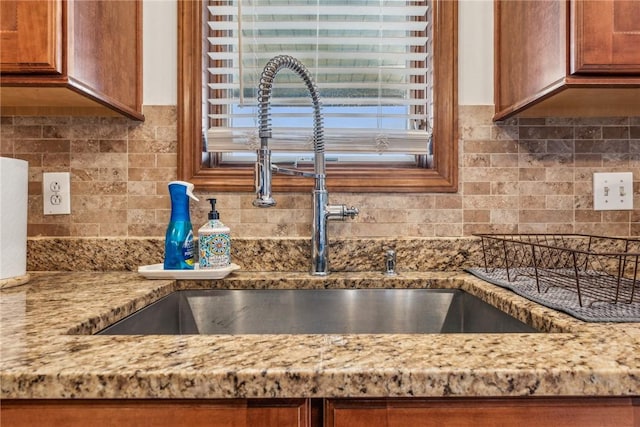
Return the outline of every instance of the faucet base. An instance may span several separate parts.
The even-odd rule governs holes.
[[[276,200],[270,197],[268,198],[260,198],[254,199],[253,203],[252,201],[253,206],[258,207],[263,207],[261,208],[268,207],[272,207],[276,205]]]
[[[314,276],[324,277],[329,275],[330,274],[327,270],[327,272],[322,271],[318,272],[312,270],[311,272],[310,270],[310,274]]]

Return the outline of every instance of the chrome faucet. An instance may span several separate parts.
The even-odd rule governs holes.
[[[397,276],[396,265],[396,253],[394,249],[387,249],[385,252],[385,270],[384,274],[388,276]]]
[[[353,218],[360,212],[354,207],[348,208],[344,205],[328,205],[328,192],[326,188],[326,173],[323,118],[321,112],[321,104],[317,88],[307,68],[296,58],[286,55],[280,55],[271,59],[265,66],[260,78],[258,98],[259,110],[259,135],[261,144],[257,154],[255,170],[256,198],[252,205],[259,207],[271,207],[276,205],[276,201],[271,197],[271,172],[306,177],[313,177],[316,181],[312,192],[313,214],[311,259],[312,258],[311,274],[323,276],[329,274],[328,261],[328,247],[327,226],[328,220],[343,220],[347,217]],[[313,134],[314,138],[314,173],[293,169],[285,169],[271,164],[271,151],[268,146],[268,140],[272,137],[270,109],[273,81],[278,72],[283,68],[287,68],[293,71],[304,81],[312,99],[314,114]]]

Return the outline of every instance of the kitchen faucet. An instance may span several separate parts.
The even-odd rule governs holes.
[[[326,188],[326,173],[323,120],[320,108],[321,104],[318,91],[308,70],[298,59],[287,55],[278,55],[271,59],[265,66],[260,78],[258,98],[259,110],[259,134],[261,145],[257,152],[257,159],[255,167],[256,198],[252,205],[259,207],[271,207],[276,205],[276,201],[271,197],[271,173],[281,173],[290,175],[315,178],[315,184],[312,193],[313,213],[311,258],[312,258],[311,274],[322,276],[329,274],[328,261],[328,245],[327,224],[329,220],[343,220],[347,217],[353,218],[360,212],[354,207],[348,208],[344,205],[328,205],[328,192]],[[268,140],[272,137],[270,109],[273,81],[278,72],[283,68],[287,68],[293,71],[304,81],[312,99],[314,114],[313,136],[314,142],[314,173],[293,169],[285,169],[271,164],[271,151],[268,146]]]

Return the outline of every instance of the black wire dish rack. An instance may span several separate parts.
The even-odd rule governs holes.
[[[523,276],[535,280],[538,293],[545,293],[556,286],[575,293],[580,307],[592,305],[596,302],[621,303],[632,304],[637,297],[639,259],[640,255],[640,239],[608,237],[582,234],[474,234],[481,239],[484,271],[488,274],[499,270],[508,281],[512,282]]]

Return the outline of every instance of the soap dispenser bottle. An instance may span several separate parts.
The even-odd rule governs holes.
[[[167,228],[165,240],[165,247],[164,270],[190,270],[194,269],[194,251],[193,230],[190,218],[189,207],[189,199],[198,200],[193,194],[194,185],[190,183],[182,181],[171,181],[168,185],[171,201],[171,215],[169,224]]]
[[[199,265],[200,269],[221,269],[229,267],[231,260],[231,250],[230,229],[221,222],[219,218],[219,214],[216,208],[216,198],[207,199],[211,204],[211,210],[208,214],[208,222],[203,225],[198,231],[199,255]]]

